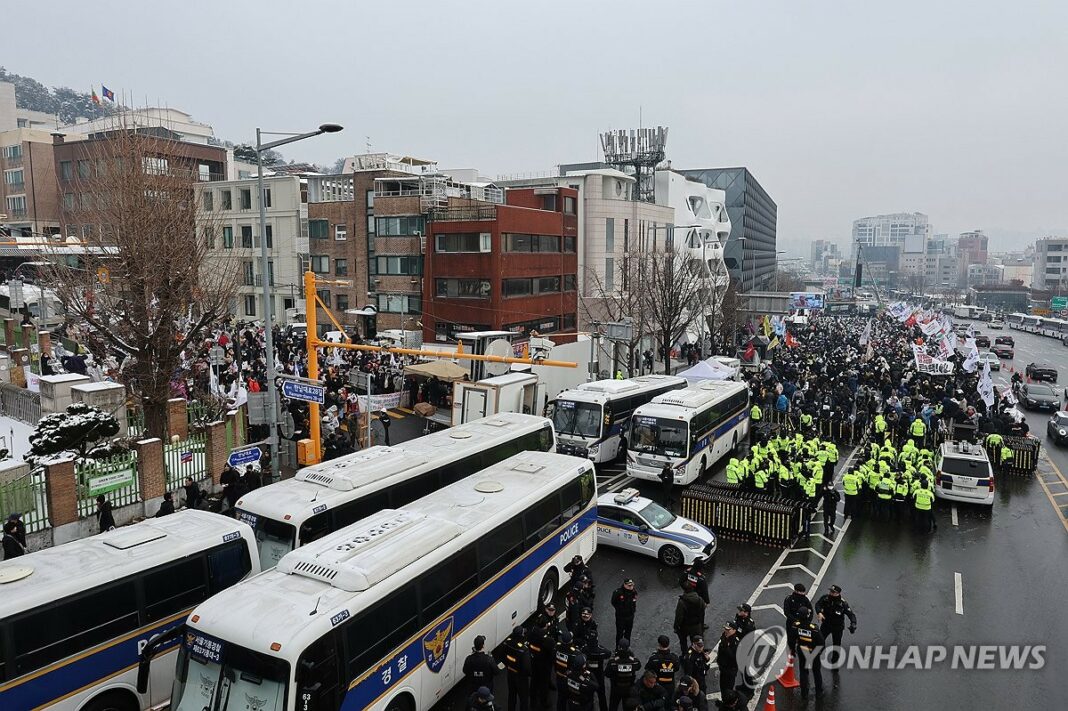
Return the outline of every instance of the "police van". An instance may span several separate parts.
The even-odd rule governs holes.
[[[959,502],[992,506],[994,501],[995,482],[993,469],[984,448],[966,441],[949,441],[942,444],[936,457],[935,466],[936,470],[935,493],[937,498]]]
[[[653,501],[640,495],[637,489],[629,488],[617,493],[601,494],[598,499],[597,537],[598,543],[637,552],[657,558],[666,566],[690,565],[697,559],[708,559],[715,553],[717,542],[715,534],[709,529],[691,520],[677,516]]]

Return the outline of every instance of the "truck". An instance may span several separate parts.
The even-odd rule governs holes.
[[[955,305],[953,311],[953,315],[958,318],[973,319],[978,319],[980,315],[986,312],[986,309],[981,307],[970,305]]]

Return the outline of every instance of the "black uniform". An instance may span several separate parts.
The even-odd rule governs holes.
[[[630,695],[637,684],[642,669],[640,660],[631,654],[628,648],[618,652],[610,658],[606,666],[605,675],[610,685],[609,711],[617,711],[624,700]]]
[[[692,582],[698,595],[706,604],[710,604],[709,594],[707,581],[703,572],[703,563],[699,562],[695,563],[685,568],[679,579],[679,584],[684,590],[686,587],[686,582]]]
[[[721,636],[717,649],[716,658],[719,674],[719,682],[721,698],[725,698],[727,691],[734,688],[738,670],[737,651],[740,638],[740,633],[729,636]]]
[[[572,587],[575,586],[579,578],[584,576],[589,578],[592,583],[592,575],[587,564],[583,561],[580,556],[575,556],[571,561],[564,566],[564,572],[569,574]]]
[[[810,661],[817,695],[822,694],[823,684],[819,651],[821,651],[825,643],[825,638],[816,625],[809,621],[796,620],[791,626],[794,630],[797,649],[795,656],[798,667],[802,697],[808,697],[808,675]]]
[[[737,630],[739,639],[752,632],[756,629],[755,621],[753,619],[751,615],[744,618],[737,614],[732,626]]]
[[[662,650],[658,649],[649,659],[646,664],[645,669],[653,672],[657,677],[657,681],[667,694],[673,693],[676,675],[680,669],[681,663],[680,657],[669,650]]]
[[[557,641],[554,656],[554,671],[556,682],[558,711],[565,711],[568,695],[566,691],[571,662],[581,652],[570,640],[570,632],[563,637]],[[567,638],[567,643],[563,640]]]
[[[796,641],[796,628],[792,623],[801,619],[800,612],[803,609],[812,610],[813,606],[807,595],[795,591],[785,598],[783,604],[783,610],[787,625],[788,646],[791,652],[794,652]]]
[[[638,702],[639,708],[643,711],[669,711],[668,700],[668,693],[659,683],[655,684],[651,687],[647,687],[644,683],[640,682],[636,684],[630,697]]]
[[[503,662],[507,672],[508,686],[508,711],[516,711],[517,706],[522,711],[529,711],[530,684],[532,673],[532,659],[528,644],[524,634],[513,633],[503,643]]]
[[[498,669],[497,663],[492,656],[484,651],[474,651],[464,660],[463,671],[470,693],[474,694],[479,687],[493,688],[493,681]]]
[[[828,488],[824,491],[822,504],[824,519],[824,530],[828,533],[833,533],[837,515],[837,503],[841,500],[841,496],[837,490]]]
[[[826,638],[830,638],[835,646],[841,647],[842,643],[843,632],[845,627],[845,618],[850,619],[850,631],[856,631],[857,619],[848,602],[839,595],[835,596],[826,593],[818,600],[814,609],[816,613],[822,614],[824,618],[820,626],[820,631]]]
[[[594,676],[588,668],[570,672],[567,678],[566,686],[567,696],[567,711],[594,711],[596,694],[598,685]]]
[[[605,675],[607,663],[612,653],[599,643],[595,636],[586,640],[585,652],[587,667],[597,683],[597,694],[600,711],[607,711],[608,705],[605,692]]]
[[[531,630],[528,642],[532,657],[531,699],[542,708],[548,707],[550,702],[550,690],[554,688],[553,677],[553,670],[556,646],[556,638],[549,630],[548,623],[550,618],[546,616]]]
[[[580,613],[573,626],[569,624],[569,628],[573,635],[575,644],[581,648],[585,646],[589,640],[598,640],[598,629],[596,621],[592,617],[588,620],[583,620]]]
[[[703,695],[708,693],[707,680],[707,675],[710,668],[710,652],[703,650],[699,651],[691,646],[681,660],[681,668],[686,674],[696,680],[696,681]]]
[[[614,591],[611,599],[611,603],[615,611],[615,643],[624,638],[629,640],[632,633],[634,618],[636,611],[636,601],[638,596],[636,590],[629,590],[621,586]]]

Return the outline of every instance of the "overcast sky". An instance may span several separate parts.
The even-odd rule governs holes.
[[[1021,247],[1021,239],[1068,231],[1068,90],[1068,4],[1062,1],[900,0],[893,2],[828,2],[813,0],[600,1],[476,2],[317,2],[245,1],[126,2],[90,0],[76,3],[5,3],[0,12],[5,27],[0,64],[47,84],[125,91],[138,105],[164,103],[214,126],[217,136],[239,142],[253,137],[255,128],[300,131],[330,120],[345,125],[344,133],[309,140],[285,151],[285,157],[324,163],[364,150],[387,151],[436,159],[442,167],[476,167],[489,175],[550,171],[555,164],[598,159],[598,131],[643,125],[669,126],[668,155],[679,169],[745,164],[777,202],[779,239],[794,250],[816,237],[847,242],[853,218],[895,211],[925,211],[938,233],[982,228],[994,237],[993,248]]]

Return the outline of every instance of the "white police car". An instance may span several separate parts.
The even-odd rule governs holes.
[[[693,563],[696,559],[712,557],[716,549],[717,543],[715,534],[707,528],[691,520],[676,516],[652,500],[640,496],[637,489],[626,489],[617,493],[607,493],[599,496],[597,526],[598,544],[618,547],[656,557],[665,565],[676,566]]]

